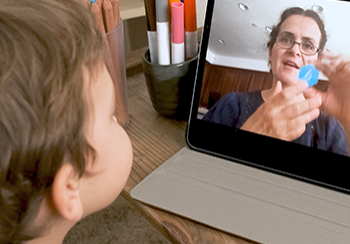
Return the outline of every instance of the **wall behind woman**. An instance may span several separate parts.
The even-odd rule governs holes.
[[[220,99],[224,95],[231,92],[243,92],[261,90],[267,89],[271,87],[272,83],[272,77],[271,73],[267,72],[254,71],[250,70],[234,68],[216,65],[213,65],[206,61],[205,71],[203,77],[203,82],[201,94],[200,102],[199,106],[208,109]],[[315,87],[320,90],[325,91],[328,87],[329,82],[325,80],[320,80]]]

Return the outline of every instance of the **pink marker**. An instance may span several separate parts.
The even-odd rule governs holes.
[[[181,2],[175,2],[171,4],[172,27],[172,64],[175,64],[180,63],[185,61],[185,54],[184,33],[184,4]]]

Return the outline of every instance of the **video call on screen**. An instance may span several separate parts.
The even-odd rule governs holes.
[[[343,1],[312,1],[306,0],[290,2],[265,0],[242,1],[222,0],[216,0],[214,8],[201,91],[198,114],[198,118],[227,126],[249,130],[269,136],[270,131],[265,128],[252,128],[257,125],[262,124],[266,127],[270,126],[268,121],[261,122],[264,116],[258,116],[259,109],[263,106],[267,107],[270,91],[280,92],[277,80],[281,83],[282,91],[303,79],[316,79],[317,84],[311,87],[323,92],[328,92],[330,79],[321,72],[311,70],[307,65],[317,60],[321,51],[326,49],[337,55],[350,57],[350,49],[349,45],[350,33],[347,26],[350,21],[350,3]],[[342,124],[338,118],[320,108],[320,113],[316,118],[304,123],[305,128],[299,137],[293,134],[295,127],[292,122],[283,132],[271,133],[272,137],[344,155],[349,155],[347,137]],[[304,101],[306,95],[295,94],[292,100],[280,105],[285,107]],[[281,21],[281,13],[290,11],[288,17]],[[289,10],[297,7],[309,12],[306,14],[297,10]],[[304,114],[290,114],[293,119]],[[300,71],[304,71],[303,78]],[[275,27],[280,23],[279,29]],[[276,33],[270,37],[271,32]]]

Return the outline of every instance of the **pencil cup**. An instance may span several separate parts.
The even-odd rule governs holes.
[[[147,49],[142,58],[142,64],[150,98],[153,106],[156,111],[163,116],[181,120],[187,120],[189,117],[192,96],[197,66],[198,55],[190,60],[181,63],[169,65],[160,65],[151,63],[149,49]]]
[[[107,53],[105,63],[114,84],[115,93],[116,101],[116,115],[118,122],[121,126],[125,128],[129,122],[129,112],[127,91],[126,82],[125,54],[124,46],[123,27],[123,21],[121,20],[118,26],[113,30],[103,35],[104,40],[107,44]]]

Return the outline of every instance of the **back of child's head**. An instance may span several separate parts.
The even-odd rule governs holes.
[[[65,158],[69,158],[80,176],[84,171],[86,160],[85,156],[95,150],[87,142],[83,128],[87,110],[86,99],[83,92],[84,81],[82,67],[90,69],[102,63],[103,49],[103,43],[101,35],[95,25],[91,12],[77,1],[73,0],[1,0],[0,5],[0,186],[0,243],[19,243],[25,239],[30,239],[39,235],[41,230],[32,228],[31,224],[39,209],[39,204],[52,185],[56,173]]]

